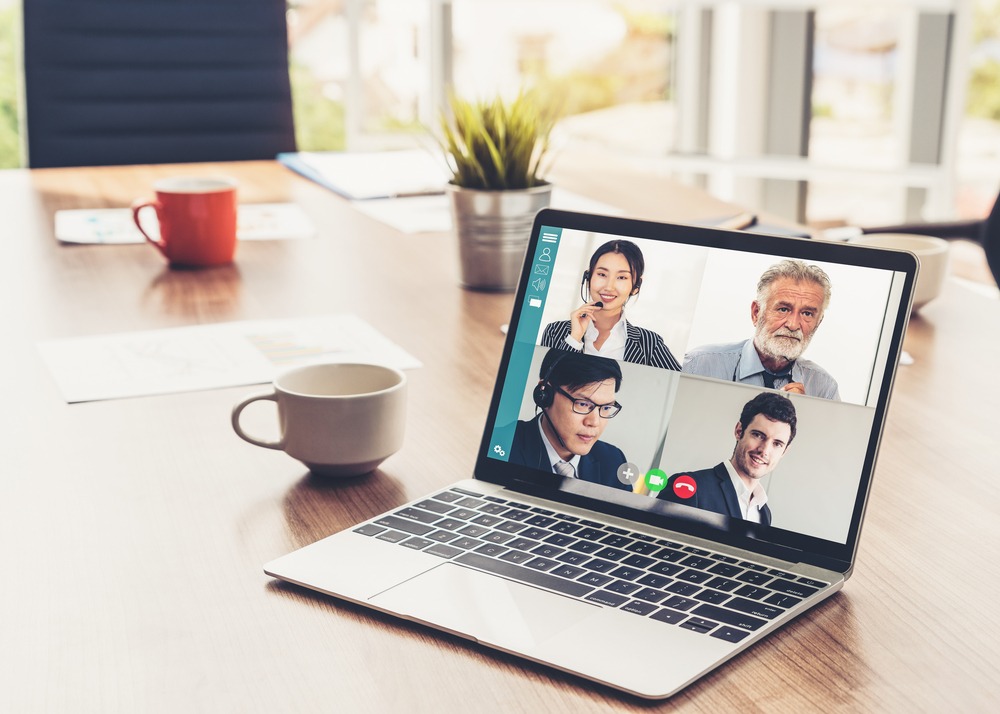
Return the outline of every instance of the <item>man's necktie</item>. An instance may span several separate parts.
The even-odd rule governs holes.
[[[553,468],[555,472],[564,477],[573,478],[575,477],[575,469],[573,465],[564,460],[560,460],[555,463]]]
[[[764,384],[764,386],[771,389],[775,389],[775,379],[785,379],[790,378],[790,372],[779,374],[773,374],[766,370],[762,372]]]

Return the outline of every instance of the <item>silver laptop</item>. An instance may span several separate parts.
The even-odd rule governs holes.
[[[799,239],[544,210],[535,219],[473,476],[266,564],[264,571],[273,577],[428,626],[646,698],[666,698],[835,593],[851,574],[918,265],[912,254]]]

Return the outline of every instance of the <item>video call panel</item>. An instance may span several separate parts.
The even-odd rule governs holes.
[[[640,363],[661,348],[648,349],[638,358],[616,360],[621,374],[619,389],[612,395],[622,410],[601,424],[599,441],[614,448],[602,450],[606,464],[621,460],[639,470],[636,483],[611,482],[605,472],[603,486],[632,492],[632,498],[663,498],[684,505],[695,500],[669,496],[672,491],[685,495],[684,485],[669,477],[686,472],[699,476],[734,459],[741,443],[736,434],[742,408],[762,392],[788,397],[794,407],[797,432],[781,453],[780,462],[758,480],[766,495],[768,525],[839,543],[847,539],[888,348],[883,332],[890,326],[900,295],[900,278],[889,271],[813,262],[830,279],[829,303],[811,325],[776,328],[799,336],[785,342],[807,343],[795,362],[819,365],[804,394],[733,381],[739,369],[710,376]],[[557,257],[548,267],[542,300],[533,304],[540,313],[536,332],[517,337],[533,341],[517,419],[538,431],[548,412],[539,406],[535,390],[544,379],[543,360],[549,351],[574,352],[553,337],[567,331],[574,314],[599,301],[613,306],[623,302],[627,323],[657,335],[679,368],[684,366],[687,355],[709,345],[754,347],[760,334],[754,324],[754,304],[761,275],[779,261],[779,257],[634,239],[629,240],[640,253],[643,269],[636,294],[616,295],[610,275],[589,274],[595,252],[616,236],[561,229]],[[649,492],[646,474],[666,475],[665,492]],[[703,486],[704,508],[719,510]],[[493,452],[490,457],[507,461],[518,454]],[[817,383],[826,393],[811,396],[807,389]],[[720,351],[719,361],[733,358],[732,349]],[[551,444],[564,439],[555,431]],[[540,460],[537,467],[547,471],[548,463]]]

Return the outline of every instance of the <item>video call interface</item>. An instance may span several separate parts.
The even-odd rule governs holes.
[[[491,458],[575,479],[627,494],[628,499],[658,499],[695,512],[777,528],[841,544],[847,541],[872,430],[905,275],[893,271],[543,226],[537,243],[487,455]]]

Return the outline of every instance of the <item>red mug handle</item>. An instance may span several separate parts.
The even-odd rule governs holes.
[[[143,208],[150,207],[157,211],[163,207],[158,201],[145,199],[139,199],[134,201],[131,207],[135,224],[146,240],[148,242],[158,249],[164,257],[170,259],[166,251],[166,247],[162,240],[155,240],[145,231],[140,221],[140,212]]]

